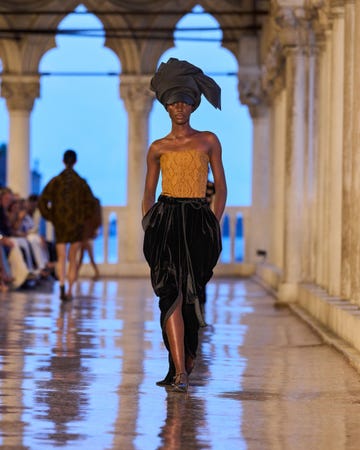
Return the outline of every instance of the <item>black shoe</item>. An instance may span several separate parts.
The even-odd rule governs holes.
[[[66,300],[65,287],[63,284],[61,287],[60,285],[60,300],[64,301]]]
[[[160,380],[156,382],[156,385],[159,386],[171,386],[173,382],[173,377],[169,378],[167,376],[162,380]]]
[[[168,372],[163,380],[160,380],[156,382],[156,385],[159,386],[171,386],[174,380],[175,374],[176,374],[175,367],[172,361],[170,354],[169,355],[169,367]]]

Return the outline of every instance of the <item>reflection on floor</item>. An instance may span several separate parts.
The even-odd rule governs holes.
[[[50,450],[59,447],[63,449],[170,450],[220,449],[281,450],[354,450],[359,448],[360,377],[335,350],[327,346],[299,319],[286,308],[276,309],[272,298],[252,280],[215,278],[209,283],[207,292],[206,317],[209,324],[202,332],[199,354],[188,394],[172,393],[154,384],[165,374],[167,363],[160,330],[158,306],[148,279],[101,280],[95,283],[85,280],[79,282],[76,300],[62,306],[58,299],[58,284],[45,286],[42,290],[0,294],[0,444],[2,449]]]

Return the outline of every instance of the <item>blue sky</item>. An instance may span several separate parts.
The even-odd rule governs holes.
[[[68,148],[76,150],[79,158],[76,169],[89,183],[104,205],[124,205],[126,200],[127,138],[127,117],[119,92],[119,79],[115,76],[43,76],[41,82],[41,97],[36,100],[31,119],[31,156],[32,168],[36,165],[41,173],[43,185],[63,168],[61,161],[63,151]],[[228,184],[228,205],[249,205],[251,201],[251,169],[252,127],[247,108],[239,103],[236,76],[213,76],[222,89],[222,111],[216,110],[204,99],[191,118],[191,125],[198,130],[210,130],[217,134],[222,144],[224,165]],[[104,38],[57,36],[56,41],[57,47],[48,51],[41,60],[40,72],[121,72],[121,63],[113,52],[104,46]],[[186,60],[202,68],[205,73],[237,73],[237,63],[233,55],[227,50],[221,47],[220,42],[212,43],[176,41],[187,32],[177,31],[175,37],[175,47],[165,52],[159,63],[173,57]],[[161,104],[155,101],[150,117],[150,142],[163,136],[170,131],[170,121],[166,112]],[[94,16],[71,14],[60,23],[60,28],[103,28],[100,20]],[[206,15],[187,15],[178,22],[179,28],[219,26],[212,16]],[[0,142],[6,142],[8,134],[8,119],[4,99],[0,99]],[[221,39],[221,30],[207,32],[206,36]],[[205,37],[202,32],[194,33],[190,35]]]

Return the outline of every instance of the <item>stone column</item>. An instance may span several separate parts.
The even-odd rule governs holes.
[[[355,57],[354,60],[353,102],[353,122],[352,145],[352,185],[351,190],[352,216],[351,241],[352,245],[351,252],[351,300],[360,305],[360,213],[360,124],[360,58]],[[355,22],[354,43],[354,55],[360,55],[360,2],[356,1],[354,6],[355,11],[354,18]]]
[[[283,41],[283,45],[273,45],[273,52],[277,49],[278,56],[273,54],[274,65],[278,67],[277,71],[271,70],[277,76],[270,81],[268,74],[266,82],[272,107],[272,127],[273,166],[272,171],[273,186],[272,219],[274,231],[272,237],[273,245],[272,254],[274,263],[284,273],[280,296],[287,297],[289,289],[293,291],[295,300],[297,282],[311,279],[312,267],[314,259],[313,253],[314,229],[312,212],[314,208],[315,177],[314,172],[315,159],[314,154],[314,132],[313,128],[314,112],[314,96],[315,60],[313,46],[298,37],[299,29],[295,34],[295,42],[289,41],[289,33]],[[298,205],[293,209],[293,204]],[[287,301],[285,297],[281,301]]]
[[[126,236],[125,242],[126,252],[124,258],[127,263],[135,263],[144,261],[142,248],[143,242],[143,231],[141,225],[141,203],[143,195],[146,169],[146,157],[148,146],[148,131],[149,115],[153,102],[153,95],[149,89],[150,77],[141,75],[121,75],[120,90],[120,94],[124,102],[128,115],[128,167],[127,174],[128,178],[127,185],[127,220],[125,232]]]
[[[246,253],[251,263],[257,261],[257,250],[263,250],[269,256],[271,233],[270,219],[271,185],[270,164],[271,160],[270,137],[270,113],[265,92],[262,85],[262,75],[259,57],[260,52],[258,36],[243,34],[238,43],[239,79],[238,89],[241,103],[248,106],[253,126],[253,150],[252,173],[252,198],[250,224],[251,233],[246,243]]]
[[[270,115],[270,133],[268,145],[270,156],[271,165],[269,168],[271,181],[270,198],[270,214],[271,244],[268,262],[275,267],[277,280],[282,273],[284,266],[284,196],[285,189],[284,186],[285,174],[284,166],[285,154],[285,139],[287,123],[286,114],[286,96],[284,70],[284,56],[282,52],[282,47],[277,33],[275,38],[269,42],[262,68],[262,86],[266,93],[271,112]]]
[[[308,93],[307,102],[307,128],[305,160],[305,189],[304,196],[307,206],[305,209],[306,229],[307,230],[305,235],[306,243],[303,253],[303,270],[304,280],[308,282],[314,282],[316,271],[316,251],[317,243],[316,224],[318,208],[317,197],[316,171],[318,164],[317,146],[318,142],[318,119],[317,114],[318,104],[317,77],[317,65],[319,53],[318,46],[309,48],[307,71],[307,89]]]
[[[253,123],[253,151],[252,174],[252,186],[251,231],[251,242],[249,242],[249,248],[250,262],[256,261],[256,254],[257,250],[265,250],[269,255],[271,230],[271,213],[270,209],[271,199],[271,183],[270,162],[271,154],[269,146],[270,135],[269,116],[269,108],[265,105],[256,105],[249,108]]]
[[[329,212],[329,278],[329,285],[328,290],[331,296],[339,296],[341,288],[341,248],[342,196],[342,175],[343,145],[343,121],[344,65],[344,11],[343,7],[338,6],[332,9],[332,42],[331,65],[331,80],[330,121],[330,149]]]
[[[304,254],[308,252],[309,237],[308,233],[304,235],[304,227],[309,226],[310,221],[303,210],[308,207],[309,197],[305,188],[305,181],[310,175],[307,165],[311,149],[309,145],[309,130],[307,121],[309,117],[309,92],[310,80],[308,76],[309,58],[309,49],[313,46],[314,38],[311,26],[312,16],[312,10],[283,1],[279,1],[273,4],[270,24],[271,28],[267,35],[270,43],[266,45],[272,53],[272,58],[267,57],[266,76],[267,84],[270,88],[277,85],[272,81],[280,80],[280,87],[283,83],[284,96],[285,108],[285,138],[283,160],[283,187],[284,191],[283,202],[283,264],[281,278],[278,288],[277,296],[279,302],[293,302],[297,300],[298,292],[298,285],[309,275],[310,267],[309,256]]]
[[[271,154],[269,146],[270,134],[269,118],[270,116],[265,94],[262,90],[261,83],[260,71],[258,67],[249,65],[246,67],[241,67],[239,71],[239,93],[241,102],[248,106],[253,123],[253,151],[252,174],[252,202],[250,223],[251,231],[249,240],[246,244],[250,262],[256,262],[256,251],[259,249],[264,250],[269,253],[271,231],[269,226],[270,222],[270,168]]]
[[[272,199],[271,204],[272,241],[271,254],[271,261],[276,267],[282,271],[284,266],[284,202],[285,190],[284,186],[285,172],[285,162],[286,120],[286,92],[283,88],[272,101],[272,122],[271,126],[273,135],[271,140],[272,154],[272,165],[271,172],[272,186],[271,195]]]
[[[355,32],[354,28],[355,0],[347,0],[345,4],[344,17],[345,22],[344,45],[344,62],[345,66],[344,73],[344,97],[343,106],[344,110],[343,123],[343,162],[342,175],[343,181],[342,204],[342,253],[341,258],[342,262],[341,279],[341,296],[347,299],[351,298],[351,282],[352,226],[359,227],[358,221],[354,223],[352,215],[352,199],[351,195],[352,175],[352,150],[353,116],[353,106],[354,57]]]
[[[280,286],[278,295],[281,302],[291,302],[297,300],[297,284],[301,281],[302,271],[301,263],[302,259],[303,243],[302,237],[303,233],[303,212],[304,170],[304,155],[306,128],[306,58],[301,48],[297,47],[287,47],[285,51],[286,61],[286,114],[287,120],[285,166],[285,208],[284,275],[283,282]]]
[[[328,286],[329,262],[329,230],[329,172],[329,151],[330,141],[329,137],[330,131],[330,91],[331,69],[331,32],[327,30],[323,35],[323,48],[319,56],[318,63],[318,92],[319,96],[318,101],[318,131],[317,154],[317,188],[317,202],[318,206],[316,219],[317,223],[317,240],[315,278],[316,283],[326,290]]]
[[[7,106],[9,113],[9,140],[7,152],[7,177],[6,184],[15,192],[25,197],[29,194],[30,188],[30,118],[35,98],[39,97],[40,86],[38,77],[28,76],[11,76],[6,74],[2,76],[1,90],[1,94],[6,100]]]

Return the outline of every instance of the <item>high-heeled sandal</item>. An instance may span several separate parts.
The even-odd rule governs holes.
[[[172,384],[173,390],[179,392],[187,392],[189,384],[188,379],[188,375],[185,373],[179,373],[174,377],[174,381]]]

